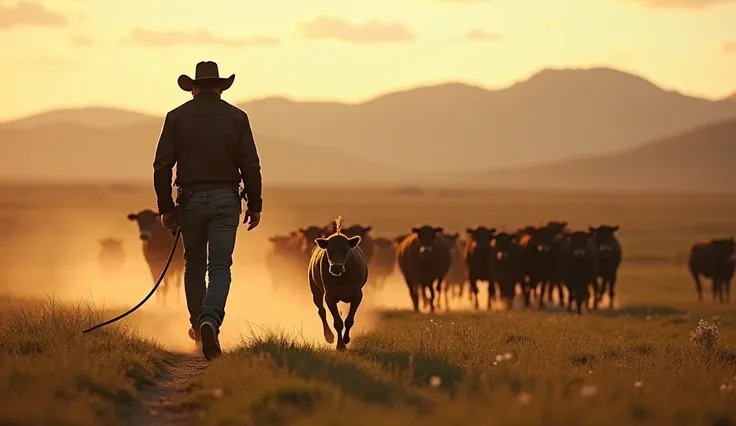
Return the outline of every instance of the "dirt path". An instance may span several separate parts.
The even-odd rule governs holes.
[[[141,408],[132,413],[126,420],[127,425],[163,425],[167,426],[196,424],[197,414],[185,410],[175,409],[174,401],[185,392],[187,386],[203,374],[205,369],[209,363],[198,353],[172,353],[170,367],[162,375],[153,386],[143,389],[139,394]]]

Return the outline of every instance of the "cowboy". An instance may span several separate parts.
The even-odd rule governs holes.
[[[216,62],[207,61],[196,64],[195,79],[183,74],[178,79],[179,88],[194,95],[192,99],[166,114],[155,156],[153,180],[162,224],[173,233],[180,229],[183,240],[185,264],[185,290],[191,325],[188,336],[201,344],[203,356],[210,361],[222,353],[218,336],[224,318],[226,302],[231,282],[232,257],[242,208],[241,198],[245,198],[247,206],[243,222],[249,231],[259,225],[262,208],[262,182],[260,162],[248,117],[245,112],[221,99],[221,94],[232,86],[236,75],[221,79]],[[178,193],[177,206],[172,199],[172,168],[177,165],[176,184]],[[205,286],[205,271],[208,271],[209,285]],[[237,193],[242,179],[244,191]]]

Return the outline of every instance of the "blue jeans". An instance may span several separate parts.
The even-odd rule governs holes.
[[[187,303],[191,324],[196,330],[203,320],[211,320],[219,328],[224,320],[225,306],[231,283],[231,271],[232,259],[242,206],[241,199],[235,190],[220,189],[194,191],[188,196],[180,212],[180,226],[184,247],[185,269],[184,278]],[[208,275],[209,285],[205,285],[205,271]]]

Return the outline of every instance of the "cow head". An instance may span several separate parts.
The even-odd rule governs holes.
[[[477,251],[485,251],[490,252],[491,245],[491,241],[496,230],[496,228],[490,228],[483,226],[477,226],[473,228],[467,228],[465,232],[469,235],[471,246]]]
[[[319,238],[315,239],[315,244],[325,251],[329,264],[329,273],[334,276],[340,276],[344,273],[346,269],[345,265],[351,251],[362,241],[360,236],[349,237],[341,233],[337,233],[325,238]]]
[[[491,246],[494,258],[498,261],[508,260],[511,256],[518,241],[514,238],[515,234],[505,232],[501,232],[495,235],[491,241]]]
[[[120,251],[122,248],[122,240],[114,238],[107,238],[98,240],[101,245],[103,251]]]
[[[730,238],[726,238],[716,239],[712,240],[711,244],[717,247],[719,251],[727,256],[731,260],[736,262],[736,239],[732,237]]]
[[[553,243],[555,242],[555,238],[557,234],[554,229],[545,226],[545,227],[534,228],[534,231],[528,234],[526,234],[531,236],[533,244],[532,246],[534,250],[538,253],[547,255],[551,253],[553,248]]]
[[[619,225],[600,225],[602,226],[595,227],[589,226],[588,230],[594,237],[599,251],[603,256],[614,251],[616,237],[615,236],[615,232],[619,230]]]
[[[594,240],[594,237],[592,233],[583,231],[574,231],[576,232],[567,233],[569,251],[573,258],[580,259],[588,257],[592,253],[589,253],[590,249],[595,246],[591,244]]]
[[[566,221],[548,221],[544,226],[550,230],[553,234],[560,234],[565,232],[569,223]]]
[[[444,232],[444,228],[440,227],[434,227],[427,225],[419,227],[413,227],[412,232],[417,235],[420,246],[419,252],[421,257],[431,255],[434,251],[434,247],[437,236]]]
[[[139,238],[144,241],[150,240],[156,227],[160,226],[159,219],[161,215],[158,212],[148,209],[135,213],[131,213],[127,215],[128,220],[137,222],[139,229]]]

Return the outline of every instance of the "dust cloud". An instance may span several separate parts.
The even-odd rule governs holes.
[[[54,223],[36,222],[31,232],[25,232],[13,245],[4,245],[5,258],[13,260],[0,267],[2,278],[0,290],[4,295],[32,299],[52,297],[62,301],[89,303],[98,308],[126,310],[138,303],[150,290],[154,282],[144,258],[136,227],[117,212],[114,216],[100,215],[82,219],[74,213],[56,215]],[[251,335],[273,330],[310,342],[325,344],[318,315],[309,293],[306,274],[303,281],[288,284],[286,289],[293,287],[294,291],[276,291],[269,274],[265,268],[264,256],[269,247],[265,237],[270,234],[267,229],[259,230],[260,238],[240,228],[232,270],[232,283],[227,303],[225,320],[221,332],[221,341],[224,348],[232,347]],[[153,338],[170,350],[189,352],[196,348],[188,336],[189,318],[183,287],[169,288],[164,306],[159,299],[163,294],[162,288],[142,307],[124,320],[137,329],[142,335]],[[409,298],[404,285],[397,277],[390,277],[381,292],[366,288],[364,301],[356,316],[354,334],[369,330],[376,324],[377,310],[410,308]],[[103,271],[98,260],[100,249],[99,239],[113,237],[122,239],[125,261],[121,269],[113,273]],[[347,313],[347,305],[340,305],[343,316]]]

